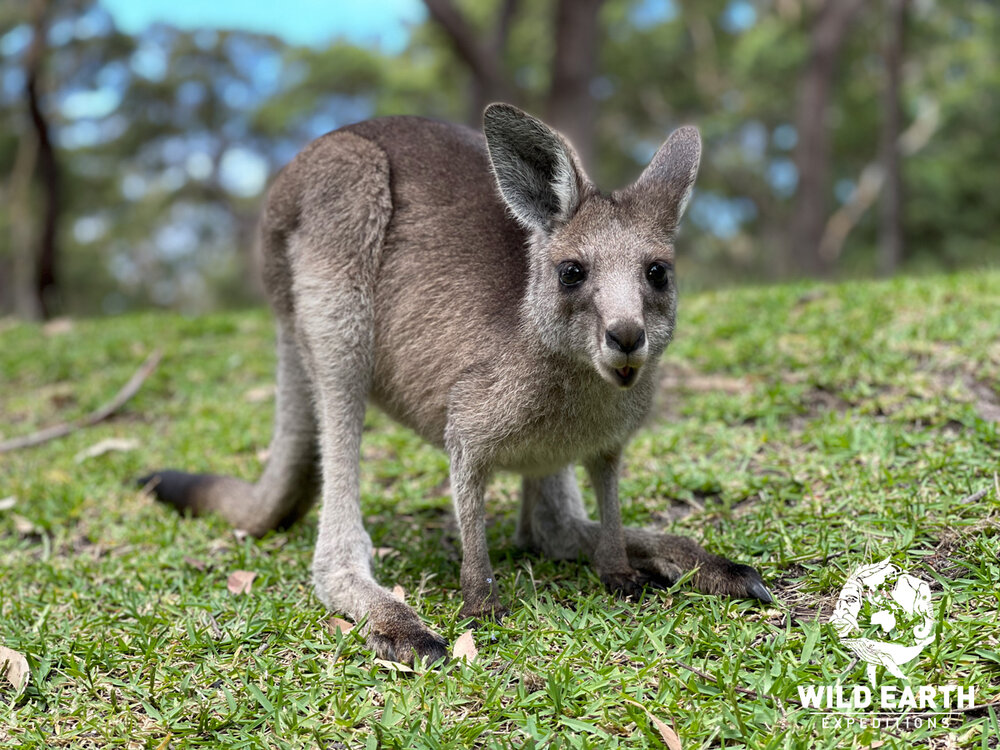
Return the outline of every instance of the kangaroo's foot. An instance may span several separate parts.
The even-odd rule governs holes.
[[[704,593],[755,599],[765,603],[771,603],[773,598],[759,573],[751,567],[708,552],[692,540],[683,537],[655,532],[643,529],[625,529],[626,547],[630,565],[647,576],[652,584],[665,587],[672,585],[687,571],[696,570],[691,580],[694,587]]]
[[[427,628],[409,607],[397,602],[398,606],[393,606],[389,601],[371,612],[364,632],[367,644],[375,653],[378,658],[409,664],[422,660],[428,665],[448,659],[448,645],[444,638]]]

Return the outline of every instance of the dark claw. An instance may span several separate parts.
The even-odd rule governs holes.
[[[416,659],[423,659],[428,666],[439,662],[446,663],[448,658],[448,651],[447,642],[440,636],[426,629],[418,630],[413,632],[400,634],[394,637],[380,633],[370,632],[368,636],[368,644],[376,653],[379,658],[409,664],[413,664]]]
[[[748,583],[747,588],[748,594],[765,604],[770,604],[774,602],[772,595],[762,582],[754,580]]]
[[[427,635],[415,639],[411,647],[410,653],[417,659],[423,659],[428,666],[435,664],[439,662],[444,663],[448,661],[448,645],[444,638],[434,633],[428,633]],[[413,659],[407,659],[407,664]]]
[[[736,597],[756,599],[765,604],[773,603],[773,597],[765,585],[758,571],[750,566],[724,560],[724,564],[721,574],[721,581],[706,590],[710,593],[728,594]]]

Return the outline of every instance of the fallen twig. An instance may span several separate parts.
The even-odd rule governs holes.
[[[832,262],[840,256],[847,236],[865,213],[877,200],[885,181],[884,167],[877,161],[873,161],[862,170],[855,188],[844,204],[828,219],[818,250],[819,257]],[[935,101],[923,108],[911,125],[898,138],[898,147],[902,155],[909,156],[923,148],[931,139],[940,124],[940,109]]]
[[[144,382],[158,365],[162,357],[162,351],[158,349],[151,353],[129,380],[112,399],[81,419],[74,422],[59,423],[34,433],[0,442],[0,454],[24,448],[36,446],[68,435],[80,429],[95,425],[111,417],[130,399],[136,394]]]
[[[959,501],[960,503],[965,504],[976,502],[980,500],[986,496],[989,492],[991,488],[984,488],[964,498]]]

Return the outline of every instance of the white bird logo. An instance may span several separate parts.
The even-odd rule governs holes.
[[[915,659],[925,647],[934,640],[935,621],[932,609],[930,588],[927,583],[902,571],[887,560],[859,568],[846,580],[830,622],[845,645],[860,659],[867,663],[868,678],[874,688],[876,684],[876,667],[883,666],[892,675],[903,680],[907,679],[900,667]],[[860,629],[857,618],[867,593],[870,604],[887,606],[872,613],[871,622],[888,634],[896,627],[896,618],[892,611],[890,600],[909,617],[919,616],[922,621],[912,630],[918,641],[913,645],[850,636]],[[893,576],[897,580],[887,598],[879,591]]]

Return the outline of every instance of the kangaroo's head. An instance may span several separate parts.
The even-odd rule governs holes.
[[[646,362],[655,363],[672,338],[676,308],[673,237],[692,190],[700,159],[700,136],[694,127],[681,127],[670,136],[635,183],[608,196],[601,195],[583,172],[578,159],[568,141],[537,119],[507,104],[492,104],[485,110],[484,127],[492,166],[501,195],[518,222],[530,232],[530,274],[523,306],[524,316],[548,348],[587,363],[612,385],[627,389],[637,381]]]

